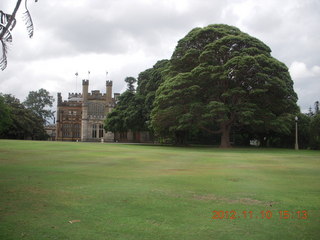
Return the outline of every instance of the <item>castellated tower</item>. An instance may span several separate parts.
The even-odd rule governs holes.
[[[83,98],[82,107],[82,113],[81,130],[81,141],[85,141],[89,138],[88,125],[88,94],[89,80],[83,80],[82,83],[82,94]]]
[[[83,80],[82,83],[82,87],[83,101],[87,101],[88,96],[88,92],[89,80]]]
[[[112,111],[115,106],[115,100],[112,96],[112,81],[106,81],[106,93],[102,94],[99,90],[93,90],[90,94],[88,90],[89,86],[89,80],[83,80],[82,85],[83,92],[82,93],[83,98],[82,107],[82,122],[81,127],[82,131],[81,138],[82,141],[101,141],[103,138],[103,141],[114,141],[114,137],[113,133],[109,132],[105,132],[104,127],[104,122],[108,113]]]
[[[107,79],[106,84],[106,99],[107,103],[112,103],[112,81],[108,81]]]

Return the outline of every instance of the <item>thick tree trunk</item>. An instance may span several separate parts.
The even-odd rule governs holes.
[[[182,146],[187,144],[187,133],[183,131],[179,131],[175,132],[175,145],[179,145]]]
[[[260,143],[260,147],[268,147],[268,138],[264,135],[260,135],[259,138]]]
[[[230,140],[230,133],[231,127],[230,125],[222,124],[221,127],[221,132],[222,130],[221,137],[221,141],[220,148],[229,148],[231,147]]]

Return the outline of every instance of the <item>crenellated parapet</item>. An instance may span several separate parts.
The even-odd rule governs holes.
[[[61,93],[57,93],[57,98],[58,98],[57,102],[57,106],[60,107],[78,107],[82,105],[82,95],[79,93],[69,93],[69,95],[68,100],[63,100],[62,97]]]
[[[82,98],[82,94],[80,93],[70,93],[69,92],[68,99],[75,98]]]
[[[106,96],[106,94],[102,94],[99,90],[92,90],[94,91],[90,91],[92,92],[88,94],[88,100],[103,100],[101,101],[105,100]]]
[[[83,79],[82,81],[82,85],[89,85],[89,80],[87,80]]]
[[[111,80],[107,80],[106,83],[107,88],[108,87],[112,87],[112,83],[113,84]]]

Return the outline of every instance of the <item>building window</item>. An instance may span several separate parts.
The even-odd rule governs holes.
[[[104,134],[103,124],[99,124],[99,138],[103,138]]]
[[[66,124],[62,125],[62,133],[63,137],[70,137],[71,133],[70,128],[70,124]]]
[[[94,124],[92,126],[92,138],[97,138],[97,126],[98,125]]]
[[[74,127],[74,137],[79,138],[80,136],[80,124],[75,124]]]

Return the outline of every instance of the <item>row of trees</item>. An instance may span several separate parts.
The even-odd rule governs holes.
[[[10,94],[0,94],[0,138],[17,139],[25,139],[42,140],[47,139],[47,135],[44,129],[45,124],[47,124],[53,116],[53,112],[47,108],[52,106],[54,100],[47,90],[41,89],[37,91],[30,91],[25,101],[21,103],[19,99]]]
[[[154,132],[151,123],[151,112],[153,108],[153,104],[157,90],[164,79],[163,76],[163,72],[167,68],[169,61],[167,60],[163,60],[156,63],[154,67],[139,74],[138,81],[132,77],[128,77],[124,80],[127,84],[127,90],[123,93],[122,93],[118,99],[116,107],[108,116],[105,123],[105,127],[107,131],[118,132],[125,132],[129,130],[136,131],[147,131]],[[139,86],[135,89],[136,82]]]
[[[286,66],[276,59],[272,57],[270,48],[261,41],[242,32],[237,28],[226,25],[210,25],[203,28],[195,28],[180,40],[170,60],[163,60],[158,62],[151,68],[140,73],[137,80],[137,89],[134,88],[135,79],[131,77],[127,78],[128,90],[120,96],[117,106],[113,112],[109,114],[105,125],[107,130],[118,132],[147,130],[153,133],[160,141],[173,142],[177,144],[184,144],[188,142],[207,143],[220,143],[220,147],[230,147],[232,142],[241,145],[248,144],[250,139],[258,139],[262,145],[283,146],[293,146],[294,137],[290,136],[294,133],[294,116],[299,115],[302,123],[307,116],[301,114],[297,104],[297,96],[293,88],[293,82]],[[306,135],[309,130],[301,128]]]
[[[309,112],[308,114],[304,114],[302,119],[300,119],[304,121],[299,121],[302,129],[298,132],[300,132],[300,134],[305,138],[303,139],[306,144],[307,145],[303,147],[309,147],[312,149],[320,149],[320,118],[319,101],[314,102],[314,111],[310,106]]]

